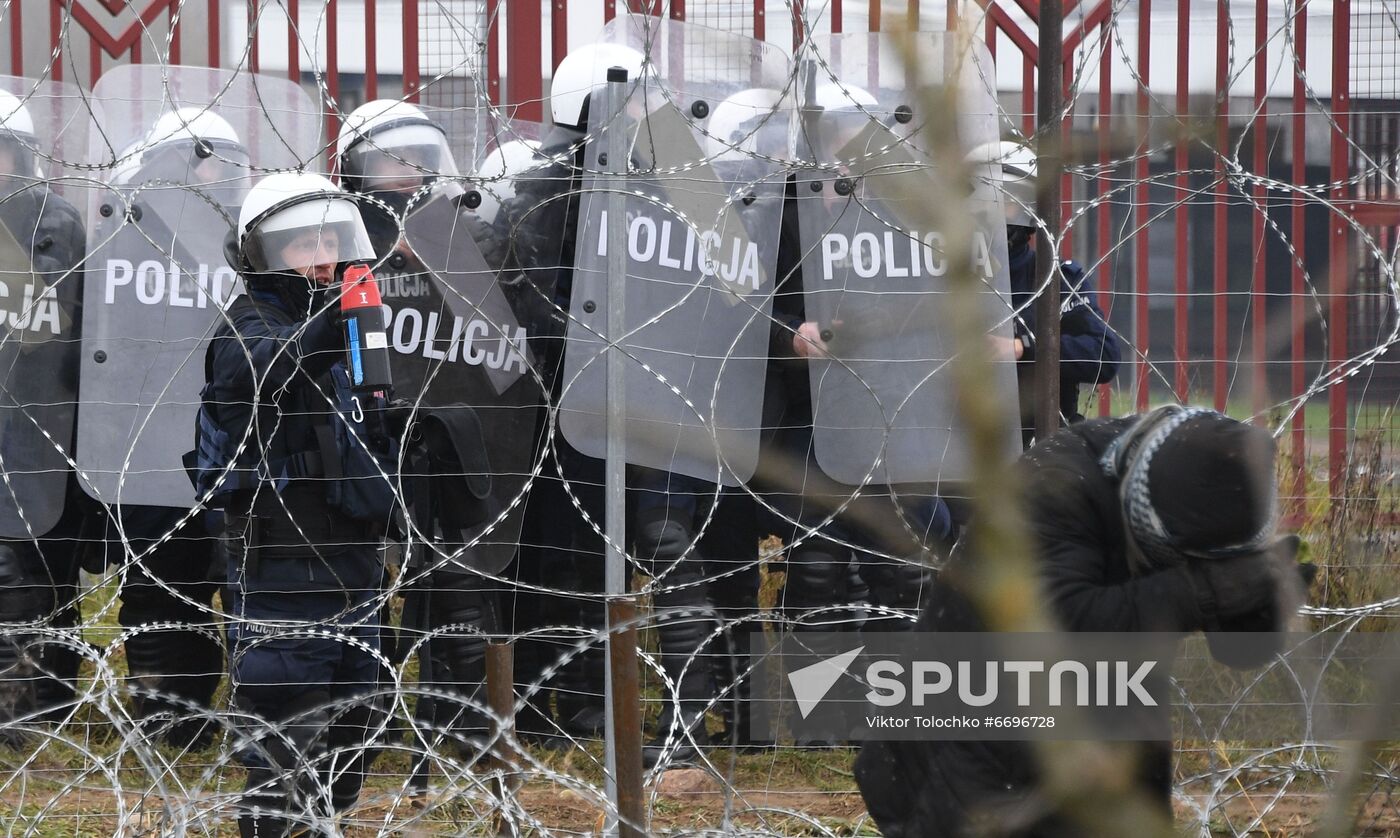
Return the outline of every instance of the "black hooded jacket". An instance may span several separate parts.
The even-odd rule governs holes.
[[[1098,463],[1108,445],[1132,425],[1133,418],[1085,421],[1062,430],[1027,452],[1018,467],[1041,587],[1053,616],[1070,632],[1195,632],[1206,624],[1190,574],[1183,565],[1152,571],[1130,555],[1116,482],[1105,475]],[[856,777],[872,816],[888,838],[968,835],[974,817],[994,817],[998,824],[1018,819],[1035,806],[1036,773],[1030,749],[1024,742],[871,742],[864,747],[856,763]],[[981,618],[957,586],[960,564],[973,558],[954,559],[935,584],[917,630],[935,632],[984,631]],[[1172,777],[1169,707],[1163,707],[1154,727],[1162,732],[1158,740],[1133,744],[1136,785],[1168,811]],[[1077,829],[1053,816],[1029,818],[1033,826],[993,826],[992,835],[1051,836],[1079,834]]]

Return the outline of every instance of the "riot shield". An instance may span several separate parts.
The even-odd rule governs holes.
[[[730,485],[749,480],[756,467],[784,185],[783,161],[790,113],[779,96],[769,108],[753,108],[746,130],[729,145],[711,143],[713,117],[722,105],[749,90],[784,90],[787,61],[775,47],[743,36],[669,20],[620,15],[605,27],[603,38],[630,46],[650,56],[649,71],[629,85],[628,104],[616,115],[599,106],[590,107],[589,137],[599,138],[608,124],[624,131],[630,151],[625,186],[625,218],[609,219],[605,167],[598,142],[586,150],[584,192],[580,206],[560,410],[561,429],[569,442],[586,455],[605,456],[607,410],[620,411],[626,420],[626,462]],[[608,248],[611,239],[627,249],[624,332],[615,341],[626,358],[625,401],[606,404],[605,361],[608,309]]]
[[[75,205],[87,197],[90,173],[85,167],[94,119],[101,113],[101,103],[82,93],[77,86],[63,82],[43,81],[0,74],[0,89],[13,95],[19,100],[33,121],[35,132],[33,141],[21,140],[23,155],[35,165],[37,179]]]
[[[863,33],[816,38],[811,47],[820,58],[801,62],[798,151],[811,166],[799,170],[797,189],[806,318],[817,323],[829,354],[809,360],[815,458],[828,477],[849,485],[955,481],[967,478],[967,435],[956,419],[950,360],[956,351],[940,303],[949,286],[944,234],[921,221],[929,201],[959,201],[972,224],[970,268],[981,281],[979,295],[991,335],[1010,340],[1009,279],[1001,197],[985,178],[975,178],[975,191],[940,195],[923,127],[926,118],[916,92],[931,85],[958,85],[957,135],[965,150],[997,139],[996,104],[989,82],[992,64],[982,44],[961,47],[953,35],[921,32],[918,48],[921,77],[917,81],[888,36]],[[992,375],[984,383],[1015,416],[1018,392],[1010,352],[992,350],[990,341],[976,349],[993,353]],[[1009,460],[1019,451],[1014,422],[1008,422],[1005,449]]]
[[[490,468],[493,513],[488,521],[462,534],[465,541],[477,543],[463,555],[466,563],[487,573],[500,573],[517,549],[524,511],[523,496],[533,471],[532,453],[541,392],[526,334],[498,283],[498,273],[486,264],[475,238],[487,230],[470,216],[471,194],[454,181],[437,184],[421,203],[410,205],[405,221],[401,259],[387,258],[378,271],[384,302],[390,311],[389,336],[395,395],[426,407],[445,408],[460,405],[473,409],[479,418]]]
[[[123,174],[95,193],[89,205],[90,241],[83,312],[84,350],[82,355],[77,457],[87,493],[105,503],[182,507],[191,505],[194,495],[180,459],[193,443],[193,422],[205,376],[204,351],[239,283],[235,270],[226,263],[223,245],[236,223],[240,199],[257,172],[313,164],[320,150],[320,111],[302,89],[290,81],[235,71],[133,64],[107,71],[94,87],[93,97],[108,103],[90,158]]]
[[[70,85],[0,75],[0,88],[14,95],[32,118],[33,136],[6,133],[6,153],[16,168],[0,173],[0,474],[0,538],[31,539],[48,533],[63,513],[77,401],[79,343],[76,322],[82,278],[75,270],[81,257],[81,244],[59,240],[82,235],[63,195],[74,187],[65,177],[72,175],[86,153],[91,117],[79,90]]]

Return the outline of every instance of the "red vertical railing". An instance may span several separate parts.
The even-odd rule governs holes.
[[[551,7],[551,68],[557,67],[568,53],[568,16],[566,0],[553,0]]]
[[[219,0],[208,0],[207,9],[207,41],[208,61],[210,66],[217,67],[222,65],[221,44],[222,32]]]
[[[1229,247],[1227,228],[1227,214],[1229,209],[1230,187],[1225,175],[1224,156],[1231,150],[1228,121],[1230,92],[1228,75],[1229,53],[1229,0],[1217,0],[1216,87],[1218,94],[1216,145],[1213,170],[1215,185],[1213,192],[1214,210],[1213,248],[1214,256],[1212,365],[1215,410],[1226,411],[1229,382],[1227,371],[1227,316],[1230,300],[1228,259]]]
[[[539,2],[511,2],[507,4],[508,30],[512,35],[507,57],[508,88],[506,100],[513,110],[512,115],[516,118],[537,121],[542,120],[541,37],[542,16]],[[535,37],[522,37],[515,33],[535,33]]]
[[[494,107],[502,104],[500,85],[500,28],[498,24],[498,16],[500,12],[500,0],[487,0],[486,11],[487,18],[486,35],[486,52],[488,88],[487,95],[489,101]]]
[[[48,72],[51,78],[56,81],[63,81],[62,38],[62,8],[60,3],[50,3],[50,28],[52,49]],[[17,4],[11,3],[12,7]]]
[[[1266,265],[1265,224],[1267,194],[1262,181],[1257,179],[1251,191],[1254,206],[1252,230],[1255,248],[1251,278],[1251,361],[1253,370],[1251,410],[1260,415],[1268,404],[1267,306],[1268,302]],[[1267,84],[1268,7],[1268,0],[1256,0],[1255,48],[1253,150],[1253,168],[1262,179],[1269,177]]]
[[[1189,261],[1190,193],[1189,177],[1186,173],[1189,167],[1189,127],[1182,122],[1189,115],[1189,89],[1190,35],[1189,28],[1190,0],[1177,0],[1177,15],[1176,118],[1175,169],[1173,201],[1174,245],[1174,382],[1175,397],[1179,400],[1189,400],[1189,364],[1190,353],[1189,334],[1190,292]]]
[[[1304,364],[1306,339],[1305,286],[1304,278],[1306,247],[1305,203],[1301,196],[1295,193],[1290,196],[1291,203],[1290,236],[1296,255],[1291,267],[1290,314],[1292,329],[1292,343],[1290,385],[1291,394],[1297,396],[1304,392],[1305,384]],[[1299,74],[1294,77],[1292,108],[1292,184],[1304,184],[1306,174],[1306,80]],[[1291,429],[1295,461],[1295,514],[1302,511],[1301,503],[1305,494],[1306,456],[1305,412],[1301,408],[1295,414]],[[1294,42],[1300,64],[1306,68],[1309,3],[1305,0],[1299,4],[1294,23]]]
[[[173,64],[181,64],[182,41],[182,31],[181,17],[177,12],[180,6],[172,5],[168,10],[168,17],[170,28],[169,61]]]
[[[1138,356],[1136,365],[1135,408],[1140,413],[1148,409],[1151,377],[1150,356],[1150,298],[1148,238],[1150,187],[1147,180],[1149,171],[1146,153],[1150,140],[1150,103],[1147,92],[1150,81],[1151,55],[1151,0],[1140,0],[1139,9],[1137,53],[1141,79],[1136,95],[1135,105],[1139,128],[1138,146],[1134,162],[1134,178],[1137,185],[1133,191],[1133,234],[1135,304],[1134,333]]]
[[[255,3],[250,3],[248,10],[249,16],[249,68],[255,73],[260,71],[259,50],[259,29],[260,19],[259,6]]]
[[[10,42],[11,56],[11,75],[18,76],[23,76],[24,72],[23,59],[23,36],[22,3],[11,3],[9,7]]]
[[[288,54],[287,58],[288,78],[294,82],[300,83],[300,43],[299,20],[299,0],[284,0],[287,19]]]
[[[338,42],[338,12],[339,0],[325,0],[326,50],[325,83],[331,101],[325,107],[327,138],[327,145],[333,155],[340,128],[340,114],[334,105],[340,101],[340,90]]]
[[[402,0],[402,48],[403,70],[403,95],[407,101],[418,102],[420,85],[419,18],[418,0]]]
[[[1098,101],[1098,119],[1099,163],[1101,171],[1106,172],[1111,158],[1109,140],[1111,134],[1113,43],[1104,44],[1100,61]],[[1109,211],[1102,209],[1097,214],[1096,246],[1095,260],[1103,272],[1108,270],[1110,246],[1111,220]],[[1110,324],[1113,309],[1114,295],[1109,293],[1112,280],[1111,274],[1106,280],[1102,274],[1095,284],[1096,297]],[[1098,415],[1107,417],[1110,413],[1111,392],[1108,383],[1098,386]],[[1106,198],[1113,185],[1107,178],[1100,180],[1098,194],[1099,199]]]
[[[1348,189],[1344,182],[1349,176],[1350,105],[1349,86],[1350,20],[1351,0],[1334,0],[1332,44],[1332,112],[1336,127],[1331,134],[1331,187],[1328,194],[1334,208],[1329,211],[1328,343],[1327,352],[1329,369],[1336,370],[1348,356],[1348,307],[1350,226],[1337,212],[1347,198]],[[1348,382],[1346,378],[1336,378],[1328,390],[1329,487],[1331,498],[1341,498],[1344,490],[1347,466],[1348,412]]]
[[[366,100],[371,101],[379,98],[377,72],[377,15],[376,0],[364,0],[365,20],[365,52],[364,61],[366,90],[365,91]]]

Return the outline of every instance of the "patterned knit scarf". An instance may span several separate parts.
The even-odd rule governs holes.
[[[1153,458],[1171,434],[1191,419],[1216,412],[1208,409],[1172,405],[1160,408],[1146,414],[1110,444],[1100,461],[1101,468],[1108,477],[1119,481],[1122,508],[1131,536],[1150,564],[1160,567],[1178,563],[1185,557],[1210,558],[1224,557],[1261,549],[1273,539],[1278,511],[1276,501],[1263,527],[1244,543],[1205,550],[1184,550],[1177,545],[1177,539],[1169,532],[1153,504],[1149,486],[1149,471]]]

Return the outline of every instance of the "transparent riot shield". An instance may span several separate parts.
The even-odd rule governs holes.
[[[809,360],[815,458],[828,477],[848,485],[954,481],[967,478],[967,434],[957,421],[950,363],[956,350],[942,306],[952,269],[971,270],[977,279],[989,340],[966,351],[988,351],[997,362],[982,386],[994,391],[1010,415],[1016,415],[1017,391],[1011,353],[997,348],[1010,339],[1009,280],[1002,199],[986,178],[975,178],[974,190],[941,187],[923,126],[936,115],[922,113],[919,89],[957,84],[957,133],[962,152],[998,138],[990,56],[981,44],[969,44],[964,52],[953,35],[923,32],[918,43],[920,77],[916,79],[887,35],[861,34],[816,38],[810,56],[799,63],[801,105],[797,122],[798,151],[812,166],[799,170],[797,191],[806,319],[817,323],[828,354]],[[954,201],[971,224],[968,262],[958,267],[949,263],[945,233],[927,223],[929,205]],[[1007,458],[1019,451],[1014,422],[1007,422]]]
[[[320,111],[302,89],[290,81],[241,72],[155,65],[133,65],[111,69],[98,81],[92,96],[107,103],[89,159],[110,168],[108,186],[94,190],[89,206],[90,241],[84,297],[80,395],[85,406],[78,420],[77,457],[88,493],[102,502],[177,507],[191,505],[194,495],[180,458],[192,447],[194,418],[205,377],[204,350],[240,282],[224,255],[224,241],[235,228],[240,202],[256,173],[314,163],[321,149]]]
[[[69,467],[66,457],[71,445],[76,397],[77,347],[73,337],[73,318],[78,280],[71,276],[46,276],[35,270],[26,247],[20,244],[12,227],[10,206],[0,206],[0,301],[0,376],[0,467],[4,476],[0,497],[0,536],[7,538],[33,538],[47,533],[62,515]]]
[[[0,538],[33,539],[50,531],[63,513],[77,402],[78,331],[75,319],[81,297],[82,277],[76,270],[82,253],[81,230],[68,198],[78,191],[72,177],[84,159],[92,120],[89,105],[75,86],[0,75],[0,88],[16,97],[32,121],[33,134],[7,131],[2,135],[7,165],[0,173],[0,475]]]
[[[589,137],[598,139],[608,125],[625,132],[630,153],[625,178],[625,218],[608,218],[608,176],[586,176],[580,205],[560,409],[561,428],[568,441],[586,455],[604,457],[608,409],[626,416],[626,462],[733,486],[750,478],[756,468],[785,176],[783,161],[791,112],[780,94],[749,110],[737,131],[727,120],[720,143],[715,122],[721,107],[756,91],[777,92],[785,88],[787,59],[774,47],[746,37],[669,20],[624,15],[606,26],[603,38],[630,46],[651,57],[647,72],[630,84],[627,105],[617,114],[598,106],[590,109]],[[606,399],[605,353],[608,315],[608,247],[626,248],[625,325],[615,342],[627,359],[624,401]],[[585,152],[585,171],[596,174],[608,169],[596,140]]]
[[[20,153],[33,167],[33,178],[75,205],[87,198],[90,172],[85,168],[94,120],[101,112],[102,104],[70,83],[0,75],[0,89],[15,96],[31,117],[35,129],[33,139],[19,139]]]
[[[387,258],[379,274],[384,301],[390,312],[388,333],[396,397],[439,410],[463,405],[475,411],[480,422],[491,477],[492,518],[462,535],[469,542],[477,542],[463,557],[468,564],[487,573],[500,573],[517,549],[524,512],[523,497],[533,472],[533,449],[541,395],[538,373],[527,340],[527,329],[519,321],[500,286],[497,271],[486,265],[476,238],[490,233],[467,209],[478,201],[457,182],[443,182],[407,210],[400,259]]]

